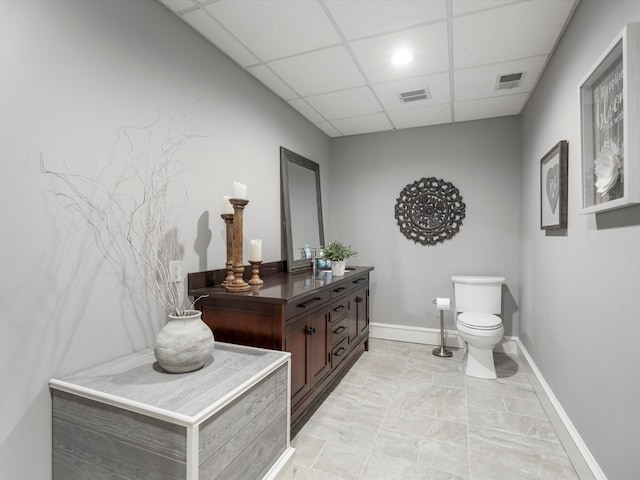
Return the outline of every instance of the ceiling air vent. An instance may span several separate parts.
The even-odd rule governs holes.
[[[401,92],[398,93],[398,97],[402,103],[407,103],[421,100],[425,100],[431,98],[430,92],[428,86],[423,88],[417,89],[409,91]]]
[[[503,75],[498,76],[496,86],[496,90],[511,89],[520,86],[525,73],[520,73],[515,73]]]

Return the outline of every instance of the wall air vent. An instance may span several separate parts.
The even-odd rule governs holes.
[[[512,89],[521,85],[525,73],[520,73],[515,73],[503,75],[499,75],[497,79],[496,86],[496,90]]]
[[[401,92],[398,93],[398,97],[402,103],[407,103],[422,100],[430,99],[431,97],[430,92],[428,86],[423,88],[417,89],[409,91]]]

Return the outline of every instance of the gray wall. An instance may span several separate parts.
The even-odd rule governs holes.
[[[250,202],[245,211],[245,260],[251,238],[263,238],[264,261],[280,260],[280,224],[279,149],[282,145],[321,164],[322,177],[328,177],[330,139],[210,45],[155,0],[115,1],[93,0],[1,0],[0,5],[0,132],[0,183],[2,231],[0,294],[0,473],[1,478],[44,480],[51,476],[51,407],[47,383],[49,378],[62,376],[150,345],[166,317],[145,294],[125,250],[119,250],[123,264],[115,264],[100,254],[90,228],[49,193],[50,179],[39,172],[39,157],[42,150],[49,168],[83,173],[104,178],[123,153],[113,147],[123,140],[119,127],[136,126],[135,148],[156,147],[171,135],[193,135],[174,159],[183,162],[185,184],[191,189],[186,207],[180,210],[179,227],[184,245],[183,273],[222,267],[226,258],[222,219],[222,196],[231,194],[233,180],[247,184]]]
[[[375,266],[372,278],[372,321],[400,325],[439,328],[439,317],[431,301],[437,297],[454,297],[450,277],[455,274],[484,275],[502,275],[506,277],[508,289],[505,298],[504,319],[506,335],[518,335],[519,259],[519,223],[520,117],[504,117],[495,119],[338,138],[333,140],[331,154],[332,162],[329,205],[333,213],[326,237],[335,236],[351,244],[359,253],[350,263]],[[394,208],[402,188],[424,177],[434,177],[452,182],[459,190],[466,205],[466,216],[458,234],[451,239],[433,246],[425,246],[407,239],[401,232],[394,216]],[[453,328],[453,312],[446,312],[446,328]]]
[[[522,118],[521,275],[522,290],[520,337],[595,458],[611,480],[638,478],[640,467],[638,448],[640,417],[637,412],[640,389],[636,340],[640,335],[640,281],[640,207],[632,207],[609,213],[581,215],[580,138],[577,86],[589,69],[626,23],[640,21],[640,2],[582,0]],[[568,229],[563,236],[546,235],[539,228],[539,185],[540,159],[554,145],[564,139],[569,141]]]

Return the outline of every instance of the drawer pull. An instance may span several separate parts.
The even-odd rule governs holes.
[[[334,310],[334,312],[339,312],[343,311],[346,307],[343,305],[341,305],[337,307]]]
[[[342,325],[333,332],[336,335],[341,333],[345,331],[347,328],[346,326]]]
[[[345,347],[341,347],[339,350],[334,353],[334,354],[336,357],[340,357],[346,352],[346,348]]]
[[[319,301],[323,299],[320,297],[316,297],[303,303],[297,305],[298,308],[305,308],[310,305]]]
[[[364,281],[366,281],[366,278],[364,277],[362,277],[352,282],[354,284],[358,284]]]
[[[340,287],[333,290],[334,293],[339,293],[347,289],[345,288],[347,287]]]

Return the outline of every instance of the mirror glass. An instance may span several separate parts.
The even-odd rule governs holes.
[[[287,262],[287,268],[289,272],[311,268],[309,252],[305,253],[305,245],[318,248],[324,245],[324,238],[321,199],[319,165],[291,151],[281,147],[281,195],[282,217],[283,252]]]

